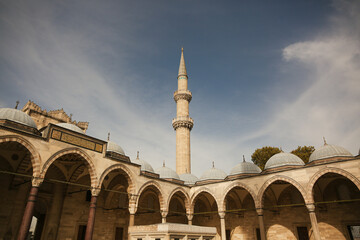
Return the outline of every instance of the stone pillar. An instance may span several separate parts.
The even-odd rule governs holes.
[[[23,215],[24,211],[27,201],[28,195],[30,191],[31,185],[31,183],[25,183],[21,185],[17,191],[16,197],[13,204],[13,207],[10,218],[7,225],[7,229],[6,236],[7,236],[13,239],[15,238],[19,231],[19,229]]]
[[[226,233],[225,218],[225,213],[226,212],[222,211],[220,212],[219,213],[220,218],[221,230],[221,238],[222,240],[226,240]]]
[[[188,224],[188,225],[192,225],[193,214],[187,214]]]
[[[306,205],[308,209],[311,223],[312,229],[314,235],[314,239],[317,240],[321,240],[320,233],[318,227],[318,225],[315,210],[315,206],[312,202],[312,204],[308,204]]]
[[[162,223],[166,223],[166,219],[168,212],[169,211],[161,211],[162,221]]]
[[[90,203],[88,219],[85,236],[85,240],[92,240],[93,231],[94,229],[95,217],[96,209],[97,197],[99,193],[100,192],[96,190],[98,189],[96,189],[92,191],[92,195]]]
[[[57,234],[60,221],[63,204],[64,196],[64,185],[60,183],[56,183],[52,186],[54,187],[52,203],[49,212],[47,213],[45,226],[44,229],[44,234],[43,238],[48,240],[52,240],[57,238]]]
[[[262,240],[266,240],[266,234],[265,227],[264,223],[263,210],[262,208],[257,208],[259,209],[256,209],[258,215],[259,225],[261,238]]]
[[[43,179],[37,178],[33,178],[32,181],[32,187],[31,187],[27,203],[25,209],[24,213],[20,227],[18,235],[18,240],[25,240],[27,237],[32,219],[34,211],[37,196],[40,184],[42,183]]]

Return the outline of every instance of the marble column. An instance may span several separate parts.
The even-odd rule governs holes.
[[[64,185],[60,183],[55,183],[54,186],[52,202],[49,212],[47,214],[46,218],[46,222],[44,228],[45,239],[51,240],[57,238],[57,234],[60,221],[63,204],[64,196]]]
[[[92,191],[92,195],[90,203],[88,219],[85,236],[85,240],[92,240],[93,231],[94,229],[95,217],[96,209],[97,199],[99,192],[93,193],[96,191]]]
[[[161,211],[162,221],[162,223],[166,223],[166,219],[168,212],[169,211]]]
[[[317,220],[315,210],[315,206],[312,202],[312,204],[308,204],[306,205],[309,212],[310,219],[313,233],[314,235],[314,239],[317,240],[321,240],[320,236],[320,232],[319,232]]]
[[[225,213],[226,212],[222,211],[220,212],[219,213],[220,220],[221,230],[221,238],[222,240],[226,240],[226,233],[225,218]]]
[[[265,227],[264,223],[263,210],[262,208],[257,208],[259,209],[256,209],[258,215],[259,225],[260,230],[261,240],[266,240],[266,234]]]
[[[193,214],[187,214],[188,224],[188,225],[192,225]]]
[[[25,240],[27,237],[32,219],[33,215],[39,187],[43,180],[44,179],[37,178],[33,178],[32,181],[32,187],[31,187],[24,213],[20,227],[17,240]]]

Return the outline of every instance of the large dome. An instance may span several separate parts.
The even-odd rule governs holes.
[[[84,134],[84,132],[77,126],[73,124],[67,123],[59,123],[55,125],[74,131],[79,133]]]
[[[184,184],[187,185],[195,185],[196,182],[200,180],[194,175],[190,173],[184,173],[179,176],[180,178],[180,180],[184,181]]]
[[[245,161],[238,164],[231,170],[230,175],[245,174],[256,174],[261,173],[261,169],[258,166],[251,162],[245,162]]]
[[[108,141],[107,143],[107,147],[106,151],[109,152],[113,152],[123,155],[125,155],[124,150],[120,147],[122,146],[120,146],[115,143],[111,141]]]
[[[281,152],[274,155],[266,162],[265,166],[265,170],[278,167],[287,166],[304,166],[305,164],[299,157],[295,155],[290,153]]]
[[[139,159],[139,153],[137,154],[137,158],[134,160],[130,162],[137,164],[141,166],[141,171],[145,171],[149,172],[154,173],[154,170],[150,164],[143,160]]]
[[[19,110],[11,108],[0,108],[0,119],[4,119],[16,122],[27,126],[30,127],[37,129],[36,123],[34,121],[29,115]]]
[[[176,179],[180,180],[180,178],[178,174],[173,170],[169,168],[164,165],[162,165],[164,166],[160,168],[156,170],[155,169],[155,173],[159,174],[160,178],[171,179]]]
[[[204,172],[200,178],[200,180],[222,180],[226,178],[227,176],[227,174],[223,171],[214,167],[214,164],[213,167]]]
[[[351,157],[353,156],[349,151],[342,147],[333,145],[325,144],[325,145],[317,149],[310,155],[309,162],[332,157]]]

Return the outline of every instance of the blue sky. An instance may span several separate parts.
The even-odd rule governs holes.
[[[175,168],[175,134],[170,123],[177,111],[172,96],[177,86],[177,75],[181,46],[183,46],[189,78],[189,88],[194,95],[190,105],[190,115],[196,122],[191,134],[192,162],[193,171],[198,177],[215,160],[215,165],[228,173],[245,156],[248,161],[254,150],[263,146],[279,146],[285,151],[290,151],[300,145],[322,146],[322,136],[327,138],[328,143],[343,146],[356,155],[359,149],[360,124],[360,2],[340,0],[334,1],[203,1],[21,1],[0,1],[0,107],[14,107],[16,100],[20,100],[22,106],[30,99],[43,108],[50,110],[62,108],[76,120],[90,122],[88,134],[104,140],[111,131],[111,139],[122,146],[131,159],[135,158],[136,151],[140,149],[140,157],[150,163],[156,169],[165,161],[167,166]]]

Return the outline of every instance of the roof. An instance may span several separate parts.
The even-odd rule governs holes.
[[[351,157],[353,156],[349,151],[342,147],[334,145],[326,144],[323,145],[323,146],[317,149],[310,155],[309,162],[332,157],[342,157],[346,156],[347,157]]]
[[[285,166],[304,166],[305,164],[299,157],[295,155],[290,153],[281,152],[274,155],[266,162],[264,170],[268,169]]]
[[[37,126],[33,119],[27,114],[17,109],[11,108],[0,108],[0,119],[4,119],[16,122],[27,126],[30,127],[37,129]]]

